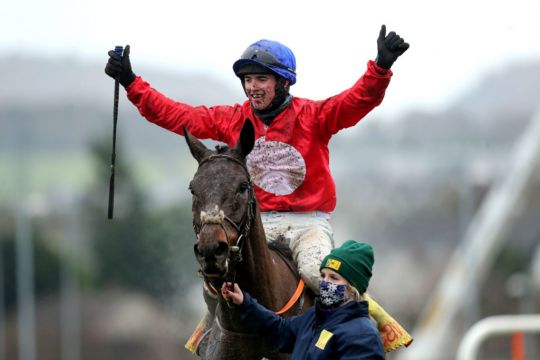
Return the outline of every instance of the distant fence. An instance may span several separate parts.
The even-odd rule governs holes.
[[[499,316],[494,316],[486,318],[478,322],[470,328],[463,338],[459,347],[457,355],[457,360],[476,360],[482,342],[489,337],[497,335],[511,334],[521,332],[527,332],[540,333],[540,315],[503,315]]]

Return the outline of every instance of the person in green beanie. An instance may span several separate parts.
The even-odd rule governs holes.
[[[241,320],[255,333],[266,339],[267,343],[281,353],[292,353],[292,359],[385,359],[385,353],[379,332],[368,316],[368,303],[364,298],[371,277],[374,260],[373,248],[369,244],[348,240],[339,247],[332,250],[324,259],[320,267],[320,294],[313,307],[299,316],[283,318],[261,305],[246,292],[243,292],[237,284],[230,290],[230,284],[224,284],[221,290],[223,296],[240,308]]]

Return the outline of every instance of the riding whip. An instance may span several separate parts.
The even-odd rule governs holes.
[[[110,170],[111,169],[109,188],[108,215],[108,219],[113,219],[114,197],[115,171],[116,144],[116,136],[117,128],[118,112],[119,90],[119,78],[115,78],[114,91],[113,114],[113,138],[111,160]],[[121,57],[123,52],[123,46],[115,46],[114,52]]]

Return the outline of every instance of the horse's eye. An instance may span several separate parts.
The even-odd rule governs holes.
[[[248,188],[248,183],[246,182],[242,182],[239,187],[239,192],[241,193],[245,192]]]

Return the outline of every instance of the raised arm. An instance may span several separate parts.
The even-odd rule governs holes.
[[[339,130],[353,126],[357,123],[372,110],[382,102],[387,87],[393,74],[390,69],[394,62],[410,47],[406,41],[393,31],[386,35],[386,26],[382,24],[377,40],[377,56],[375,61],[369,60],[367,70],[357,82],[350,88],[335,96],[329,98],[323,101],[319,102],[318,113],[319,125],[322,136],[326,136],[327,140]]]
[[[383,24],[381,27],[377,41],[377,46],[378,52],[376,61],[378,65],[384,69],[390,69],[393,64],[397,59],[400,56],[409,48],[409,44],[404,41],[405,40],[393,31],[386,35],[386,26]]]

